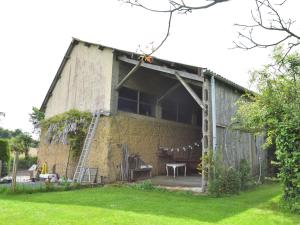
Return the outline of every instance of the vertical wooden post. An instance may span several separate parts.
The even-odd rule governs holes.
[[[16,188],[16,181],[17,167],[19,155],[19,152],[15,151],[14,154],[13,168],[12,181],[12,191],[15,192]]]
[[[0,177],[1,179],[2,169],[2,161],[0,159]]]

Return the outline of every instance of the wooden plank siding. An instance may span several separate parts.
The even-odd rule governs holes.
[[[252,135],[243,131],[230,129],[231,120],[234,115],[236,111],[236,102],[242,93],[217,80],[216,85],[216,107],[217,141],[217,149],[222,152],[222,158],[226,166],[238,167],[241,159],[246,159],[251,167],[252,174],[259,174],[259,156],[261,156],[261,160],[263,163],[266,157],[266,153],[262,150],[263,138],[261,137],[256,137],[256,138]]]

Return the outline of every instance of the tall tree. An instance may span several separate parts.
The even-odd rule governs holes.
[[[274,143],[276,147],[276,154],[280,167],[280,171],[279,176],[284,186],[283,191],[284,192],[283,199],[290,209],[300,212],[300,54],[296,53],[287,55],[282,48],[277,47],[273,55],[273,62],[269,65],[267,65],[261,70],[254,71],[252,75],[252,83],[255,84],[259,94],[250,94],[243,97],[238,103],[238,108],[234,123],[243,128],[256,133],[266,133],[267,141],[266,145],[270,145]]]

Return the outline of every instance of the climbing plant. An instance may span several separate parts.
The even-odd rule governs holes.
[[[44,141],[48,144],[64,144],[70,146],[70,150],[75,158],[79,156],[84,143],[85,138],[87,134],[88,128],[91,121],[92,117],[91,113],[87,112],[83,112],[78,110],[73,109],[66,112],[52,117],[47,119],[43,119],[40,123],[42,129],[45,133],[44,137]]]

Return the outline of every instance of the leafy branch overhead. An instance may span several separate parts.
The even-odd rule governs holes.
[[[255,48],[263,48],[274,47],[280,44],[286,45],[286,50],[284,54],[284,57],[288,55],[292,50],[300,44],[300,34],[298,34],[293,30],[293,26],[296,21],[289,18],[284,18],[280,12],[280,8],[287,4],[287,0],[282,1],[276,4],[269,0],[255,0],[256,8],[251,13],[253,24],[240,24],[238,23],[235,25],[241,28],[241,30],[238,34],[238,41],[234,41],[235,47],[238,48],[248,50]],[[274,40],[267,40],[261,41],[259,37],[258,37],[261,32],[266,32],[272,34],[272,38],[275,36]]]
[[[126,4],[144,9],[155,13],[165,13],[169,15],[168,19],[167,28],[166,34],[156,47],[152,46],[152,48],[150,52],[146,53],[141,50],[143,54],[149,56],[156,52],[166,41],[170,34],[170,32],[172,21],[173,15],[177,13],[178,14],[186,14],[191,13],[194,11],[200,10],[207,9],[221,3],[229,1],[230,0],[211,0],[209,1],[205,0],[201,0],[196,4],[192,4],[188,3],[189,1],[182,0],[178,1],[170,0],[166,1],[168,2],[167,7],[163,9],[153,8],[144,3],[144,1],[138,0],[118,0]]]

